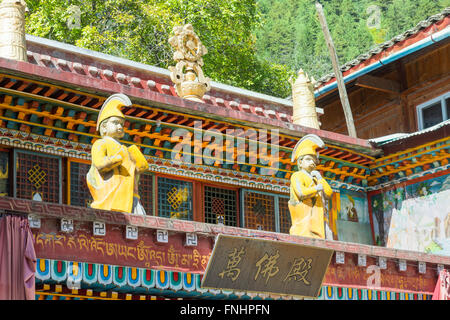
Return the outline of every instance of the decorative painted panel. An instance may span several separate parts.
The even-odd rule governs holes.
[[[61,158],[37,154],[25,151],[15,151],[15,169],[14,180],[15,196],[18,198],[30,199],[38,201],[57,203],[62,203],[62,187],[61,164]]]
[[[377,243],[391,248],[412,250],[417,251],[450,256],[450,176],[447,171],[403,183],[390,188],[383,189],[368,195],[371,199],[371,208],[374,224],[374,231]]]
[[[220,223],[229,226],[237,226],[238,215],[237,194],[235,190],[225,189],[214,187],[208,186],[204,186],[204,200],[205,222],[208,223]]]
[[[250,293],[227,290],[221,290],[205,289],[200,287],[202,275],[188,272],[164,271],[154,269],[127,267],[123,268],[123,273],[129,275],[122,281],[118,281],[120,274],[112,270],[120,270],[113,265],[82,263],[45,259],[38,259],[35,276],[38,289],[43,284],[67,284],[71,275],[77,274],[76,280],[80,282],[83,288],[91,288],[102,292],[114,290],[121,292],[130,292],[134,294],[162,294],[161,289],[170,290],[170,296],[185,298],[204,298],[219,297],[223,299],[271,299],[293,299],[291,296],[274,296],[255,292],[251,297]],[[399,292],[329,286],[322,286],[319,292],[318,300],[431,300],[432,296],[427,294]],[[69,277],[64,277],[62,273],[57,274],[51,271],[59,268]],[[109,287],[114,282],[118,286]],[[61,266],[68,266],[62,270]]]
[[[336,207],[336,211],[337,215],[334,220],[337,234],[337,239],[340,241],[367,244],[372,245],[372,235],[371,231],[367,203],[367,198],[365,193],[358,192],[344,189],[340,189],[334,196],[332,200],[335,202],[331,205]]]
[[[158,215],[162,217],[182,219],[185,220],[193,220],[193,203],[192,194],[193,186],[192,182],[185,181],[166,178],[164,177],[158,177]]]

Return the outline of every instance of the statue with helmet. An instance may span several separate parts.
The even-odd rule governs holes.
[[[93,199],[91,206],[93,208],[145,215],[145,210],[141,204],[138,192],[139,178],[142,173],[148,170],[149,166],[144,156],[136,145],[132,145],[127,147],[119,141],[125,134],[124,129],[125,117],[121,111],[122,106],[131,106],[131,101],[125,94],[112,94],[104,103],[98,116],[96,129],[100,133],[101,139],[96,140],[92,146],[91,152],[92,156],[92,163],[89,171],[87,175],[87,184]]]
[[[312,134],[308,134],[298,141],[292,153],[291,161],[298,164],[298,171],[291,176],[290,187],[290,199],[288,203],[292,224],[289,234],[316,238],[325,238],[326,224],[326,200],[331,198],[333,191],[326,181],[316,169],[318,163],[319,155],[316,149],[324,147],[324,142],[316,135]]]

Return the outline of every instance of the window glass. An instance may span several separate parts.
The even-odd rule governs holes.
[[[229,226],[237,226],[237,198],[235,190],[223,189],[209,186],[205,186],[204,191],[205,217],[205,222],[214,224],[219,223]]]
[[[162,177],[158,177],[158,215],[162,217],[173,218],[187,220],[193,220],[193,214],[192,191],[193,187],[191,182],[172,179]]]
[[[441,103],[440,101],[438,102],[433,104],[422,109],[422,115],[423,127],[424,129],[435,125],[443,121],[443,117],[442,112]]]

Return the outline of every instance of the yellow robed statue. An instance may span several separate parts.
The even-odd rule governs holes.
[[[140,151],[137,146],[133,145],[127,148],[118,140],[124,136],[124,128],[125,118],[120,109],[124,106],[131,106],[131,101],[125,94],[112,94],[104,103],[98,116],[96,129],[99,131],[101,138],[94,142],[91,150],[92,160],[91,167],[87,175],[87,184],[93,199],[91,206],[93,208],[139,214],[145,215],[145,211],[140,202],[140,198],[138,193],[139,175],[148,170],[148,164],[144,156]]]
[[[330,186],[315,168],[318,163],[318,153],[315,149],[324,147],[324,143],[317,135],[309,134],[299,140],[292,153],[291,161],[298,164],[298,171],[291,176],[289,208],[291,217],[292,225],[290,229],[290,234],[295,235],[317,238],[325,238],[325,219],[324,214],[326,209],[324,205],[326,199],[330,198],[333,192]]]

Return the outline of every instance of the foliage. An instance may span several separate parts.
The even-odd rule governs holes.
[[[255,54],[255,38],[252,32],[260,19],[255,0],[169,0],[165,1],[151,0],[107,0],[103,1],[93,0],[28,0],[30,12],[27,23],[27,33],[63,42],[144,63],[166,68],[174,63],[172,59],[172,49],[168,43],[174,26],[190,22],[208,50],[208,54],[204,56],[204,73],[213,80],[277,96],[285,96],[289,94],[288,78],[291,74],[285,66],[258,59]],[[78,6],[81,13],[77,21],[73,23],[73,6]]]
[[[329,55],[318,20],[313,0],[98,0],[26,0],[30,11],[27,18],[26,31],[30,34],[63,42],[144,63],[166,68],[175,63],[172,59],[172,49],[168,43],[174,26],[190,22],[208,50],[204,58],[204,74],[216,81],[279,97],[285,97],[291,94],[289,80],[301,67],[316,79],[332,71]],[[341,64],[349,61],[379,43],[389,39],[413,26],[420,21],[448,6],[450,0],[321,0]],[[374,28],[368,21],[374,20],[374,12],[367,9],[372,5],[380,10],[382,22]]]
[[[348,0],[321,0],[329,27],[338,56],[341,65],[354,59],[359,55],[368,51],[378,44],[388,40],[415,26],[419,22],[441,11],[450,5],[450,0]],[[259,58],[283,64],[293,71],[303,68],[307,73],[317,79],[332,71],[331,62],[317,15],[314,0],[259,0],[258,4],[261,11],[261,26],[255,30],[257,53]]]

